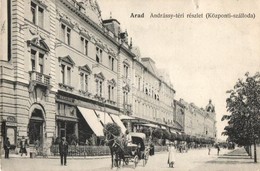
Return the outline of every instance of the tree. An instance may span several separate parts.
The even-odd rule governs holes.
[[[151,130],[149,128],[145,127],[143,127],[141,131],[143,133],[147,136],[145,137],[149,137],[151,133]]]
[[[153,131],[153,136],[159,139],[162,139],[163,135],[163,131],[161,129],[157,128]]]
[[[169,131],[165,130],[163,130],[163,139],[168,139],[168,141],[171,137],[171,135]]]
[[[105,135],[108,133],[110,133],[115,136],[119,136],[121,132],[121,129],[117,124],[113,123],[106,123],[108,124],[104,125],[104,127],[103,131]]]
[[[239,145],[248,146],[254,145],[254,162],[257,162],[256,149],[256,141],[258,140],[260,133],[260,74],[258,73],[252,76],[249,76],[249,73],[245,73],[245,80],[239,79],[235,85],[233,90],[226,91],[230,95],[226,100],[226,105],[227,110],[231,115],[223,115],[222,120],[228,120],[228,126],[226,126],[222,135],[227,135],[230,141],[237,143]]]

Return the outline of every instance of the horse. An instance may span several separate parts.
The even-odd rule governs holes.
[[[123,146],[124,142],[124,141],[117,136],[113,135],[112,133],[108,133],[106,136],[106,143],[109,147],[111,155],[111,161],[112,163],[111,168],[116,167],[120,167],[121,165],[121,161],[122,159],[124,163],[125,162],[124,153],[124,147],[123,149],[124,145]]]

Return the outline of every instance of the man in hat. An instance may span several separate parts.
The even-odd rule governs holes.
[[[61,165],[63,165],[63,163],[66,167],[67,161],[68,148],[68,144],[65,137],[62,137],[62,140],[59,145],[59,150],[61,161]]]
[[[7,137],[4,143],[5,157],[5,158],[9,158],[9,154],[10,144],[9,138]]]

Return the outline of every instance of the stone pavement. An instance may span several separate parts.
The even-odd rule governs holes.
[[[243,147],[241,148],[237,148],[234,150],[226,154],[220,156],[215,160],[209,161],[204,164],[192,169],[192,171],[209,171],[207,170],[216,171],[248,171],[260,171],[260,147],[257,147],[257,155],[258,163],[254,163],[254,159],[247,155],[247,154],[244,148]]]

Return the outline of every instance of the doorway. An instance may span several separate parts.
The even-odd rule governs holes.
[[[32,145],[34,145],[37,139],[40,143],[40,145],[41,147],[44,142],[43,133],[44,120],[42,110],[37,109],[33,109],[35,110],[33,111],[29,122],[28,129],[29,144]]]

